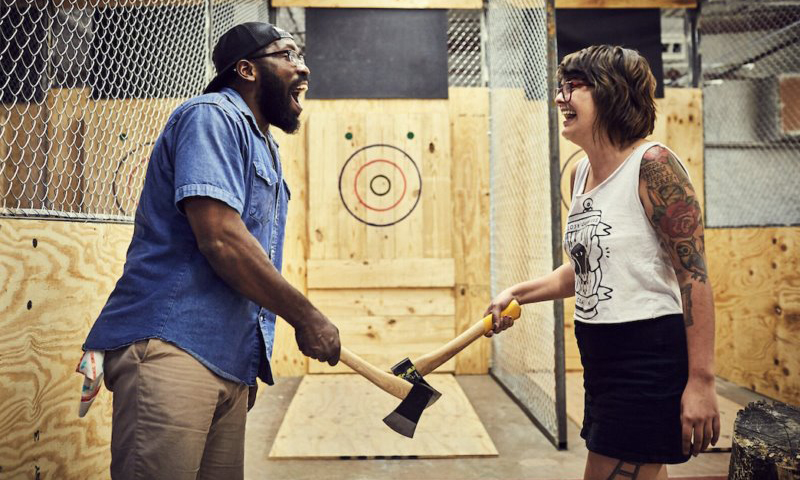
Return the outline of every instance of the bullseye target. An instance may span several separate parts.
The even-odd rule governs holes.
[[[418,166],[406,152],[394,146],[385,144],[376,144],[363,147],[355,151],[344,163],[339,176],[339,191],[341,200],[348,213],[361,222],[371,226],[382,227],[394,225],[408,217],[416,207],[421,196],[422,178]]]

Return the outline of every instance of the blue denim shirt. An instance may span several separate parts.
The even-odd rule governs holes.
[[[223,202],[238,212],[247,229],[261,244],[278,271],[281,266],[289,190],[283,178],[277,145],[270,133],[265,137],[258,129],[252,113],[236,90],[226,89],[190,99],[174,111],[154,146],[135,218],[133,237],[128,250],[123,273],[83,345],[84,350],[112,350],[147,338],[157,338],[179,346],[221,377],[253,386],[257,376],[269,384],[273,383],[269,362],[274,342],[275,315],[230,288],[214,271],[197,246],[196,238],[178,202],[192,196],[210,197]]]

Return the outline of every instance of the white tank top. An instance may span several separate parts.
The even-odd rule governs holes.
[[[589,192],[584,192],[589,169],[588,157],[578,163],[574,185],[574,191],[566,227],[564,246],[575,272],[576,321],[596,323],[618,323],[651,319],[666,315],[683,313],[679,286],[670,258],[661,246],[656,232],[647,217],[639,195],[640,164],[644,153],[658,142],[648,142],[640,146],[604,181]]]

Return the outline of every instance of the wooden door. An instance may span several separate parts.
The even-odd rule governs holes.
[[[309,203],[309,222],[308,297],[339,327],[343,344],[377,366],[387,369],[406,356],[414,357],[431,350],[453,338],[455,306],[453,290],[455,279],[452,251],[450,130],[447,112],[410,113],[338,109],[315,110],[308,119]],[[334,368],[312,361],[309,365],[309,373],[334,373],[348,370],[343,364]],[[441,367],[439,371],[454,371],[452,360]]]

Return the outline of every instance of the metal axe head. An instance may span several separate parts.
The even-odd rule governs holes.
[[[419,420],[423,411],[438,400],[441,394],[427,383],[417,371],[412,362],[407,357],[392,368],[394,374],[412,383],[412,389],[396,409],[384,418],[384,422],[395,431],[412,439]]]

